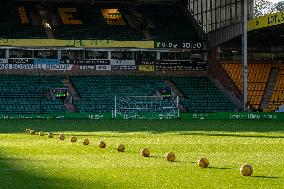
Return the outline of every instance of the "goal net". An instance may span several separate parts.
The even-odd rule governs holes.
[[[115,105],[113,113],[113,117],[117,118],[128,119],[174,119],[179,117],[179,111],[178,107],[179,101],[178,97],[174,98],[165,98],[157,96],[125,96],[117,97],[116,95],[115,100]]]

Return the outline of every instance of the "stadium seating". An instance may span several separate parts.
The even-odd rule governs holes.
[[[270,100],[269,105],[267,109],[264,110],[266,111],[273,111],[277,110],[277,109],[280,105],[284,104],[284,65],[280,64],[278,68],[278,74],[276,80],[275,86]]]
[[[97,76],[93,77],[75,76],[71,78],[71,79],[75,87],[81,98],[79,100],[75,100],[74,104],[79,112],[106,112],[114,109],[114,96],[152,96],[157,89],[166,87],[165,78],[157,76],[156,77],[150,76]],[[234,105],[205,77],[170,77],[170,79],[186,97],[182,102],[188,112],[205,112],[228,111],[234,110]],[[162,103],[168,103],[166,100]]]
[[[9,75],[0,75],[0,88],[1,92],[0,97],[0,113],[41,113],[64,112],[68,112],[64,105],[62,101],[57,99],[53,100],[48,100],[46,97],[47,92],[52,88],[57,87],[60,83],[60,77],[54,76],[39,76],[41,77],[33,76]]]
[[[0,12],[0,38],[20,39],[31,38],[47,38],[46,32],[43,26],[43,20],[38,13],[40,11],[35,7],[42,6],[47,13],[47,18],[50,18],[49,23],[51,26],[55,38],[60,39],[94,39],[117,40],[143,40],[144,36],[142,32],[132,28],[130,26],[127,22],[122,11],[116,5],[112,6],[108,5],[108,7],[94,6],[84,3],[65,3],[47,2],[43,5],[39,2],[20,2],[16,3],[1,3]],[[38,21],[36,24],[31,21],[35,20],[31,17],[36,15]]]
[[[182,13],[178,8],[172,5],[143,5],[135,7],[131,7],[132,10],[136,10],[142,15],[142,19],[149,18],[149,23],[154,27],[147,27],[139,25],[136,21],[136,15],[135,11],[129,11],[131,5],[125,5],[109,3],[92,4],[84,2],[62,2],[22,1],[24,2],[2,3],[0,9],[0,38],[13,38],[17,39],[34,38],[47,38],[47,33],[49,38],[64,39],[74,39],[78,40],[83,39],[133,41],[151,39],[159,41],[181,41],[185,42],[200,41],[198,35]],[[145,37],[142,30],[148,30],[149,36]],[[45,30],[46,25],[48,23],[49,31]]]
[[[184,100],[182,100],[182,103],[188,112],[221,112],[234,111],[235,106],[229,99],[225,97],[223,93],[210,82],[207,77],[174,77],[170,79],[177,87],[184,96]]]
[[[188,112],[206,112],[229,111],[233,111],[235,107],[233,103],[228,100],[206,77],[176,77],[150,76],[74,76],[69,77],[80,97],[72,102],[78,112],[109,112],[114,109],[114,100],[115,96],[119,97],[126,96],[151,96],[156,95],[157,90],[168,86],[165,80],[171,80],[172,82],[184,96],[182,103]],[[52,88],[58,87],[58,85],[62,84],[60,76],[32,76],[10,75],[0,75],[0,113],[39,113],[68,112],[61,100],[47,98],[48,91]],[[166,106],[171,102],[163,99],[162,103]],[[145,102],[148,100],[145,97]]]
[[[253,64],[248,64],[248,101],[251,106],[256,109],[260,108],[261,101],[263,97],[266,84],[269,77],[270,70],[271,68],[271,64],[266,64],[257,63]],[[234,82],[240,91],[242,91],[242,65],[239,63],[223,63],[222,66],[227,73]]]
[[[196,32],[191,25],[186,19],[186,18],[178,8],[172,5],[143,5],[137,8],[145,17],[151,18],[150,19],[153,25],[153,29],[150,30],[153,39],[159,41],[184,41],[182,42],[189,41],[195,41],[199,40],[198,34]]]
[[[110,111],[114,109],[114,96],[151,96],[155,93],[157,89],[167,86],[162,77],[155,77],[133,76],[87,76],[85,77],[75,76],[70,78],[81,98],[78,100],[74,100],[74,104],[79,112],[106,112]]]
[[[0,11],[0,38],[20,39],[31,38],[47,38],[47,36],[44,29],[42,25],[38,24],[36,25],[30,22],[31,19],[25,12],[29,11],[34,8],[32,4],[27,3],[24,7],[22,5],[14,4],[4,1],[5,2],[1,2]]]
[[[92,5],[81,3],[50,3],[48,9],[50,12],[57,13],[58,25],[54,25],[53,27],[55,38],[62,39],[94,39],[117,40],[143,40],[144,36],[142,32],[135,29],[131,28],[124,16],[124,9],[116,5],[108,5],[107,7],[99,5]],[[68,13],[72,12],[72,17],[68,19],[63,16],[68,14]],[[61,13],[57,9],[61,10],[61,9],[65,11],[65,14]]]

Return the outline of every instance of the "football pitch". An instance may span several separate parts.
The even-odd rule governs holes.
[[[123,188],[127,189],[146,188],[152,189],[217,188],[234,188],[269,189],[284,188],[284,121],[259,120],[255,121],[244,120],[238,121],[226,120],[195,120],[191,121],[179,120],[155,120],[149,121],[139,120],[25,120],[0,120],[0,189],[37,189],[41,188],[52,189],[57,188],[118,189]],[[245,162],[253,165],[253,175],[246,177],[241,175],[239,169]],[[209,161],[208,169],[199,167],[196,162],[201,157],[206,157]],[[169,152],[174,152],[177,159],[173,162],[167,162],[164,155]],[[146,147],[150,149],[150,157],[142,157],[140,153],[141,149]],[[116,148],[118,144],[125,144],[125,152],[118,152]],[[36,135],[25,134],[26,127],[36,131]],[[98,148],[99,141],[106,141],[106,148]],[[72,136],[76,136],[79,140],[75,143],[69,142]],[[89,145],[81,144],[86,137],[91,141]],[[65,134],[65,140],[58,140],[58,134]],[[55,134],[54,138],[47,138],[48,131]],[[37,135],[39,131],[45,131],[44,137]]]

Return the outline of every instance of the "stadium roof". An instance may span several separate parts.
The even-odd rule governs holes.
[[[248,45],[251,46],[284,46],[284,12],[278,12],[280,13],[271,14],[264,16],[256,18],[250,20],[248,26]],[[233,39],[227,42],[226,44],[236,45],[241,44],[241,36],[238,37]]]

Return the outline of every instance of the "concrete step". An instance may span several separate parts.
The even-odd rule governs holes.
[[[272,96],[273,91],[276,83],[278,73],[278,69],[274,68],[272,68],[270,72],[270,73],[265,89],[264,94],[262,98],[260,108],[262,109],[266,109],[268,107],[270,100]]]
[[[76,109],[74,105],[70,103],[64,103],[64,105],[69,111],[70,112],[76,112]]]
[[[74,100],[79,99],[80,99],[80,97],[76,90],[75,89],[73,85],[69,79],[66,79],[62,80],[62,81],[64,85],[64,86],[68,87],[68,89],[72,95],[73,97],[73,99],[76,99]]]

